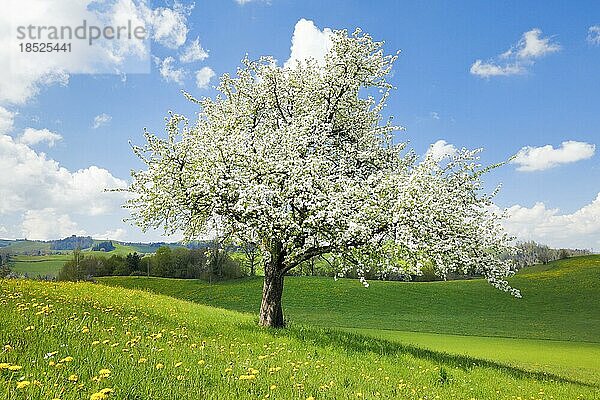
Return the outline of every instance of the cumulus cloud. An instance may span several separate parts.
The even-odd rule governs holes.
[[[446,142],[445,140],[438,140],[430,146],[425,155],[425,157],[430,157],[436,160],[441,160],[447,157],[451,157],[457,154],[457,150],[455,146]]]
[[[188,32],[187,19],[192,8],[175,1],[171,7],[150,8],[145,0],[108,0],[101,2],[93,0],[47,0],[41,3],[37,0],[5,1],[0,19],[0,104],[24,104],[36,96],[43,89],[52,85],[68,85],[70,73],[111,73],[122,74],[128,72],[148,72],[150,65],[149,41],[136,39],[100,40],[90,47],[86,41],[73,41],[73,50],[66,56],[57,52],[47,53],[32,62],[31,54],[18,51],[19,43],[11,27],[32,25],[41,26],[80,26],[83,20],[87,21],[88,26],[126,26],[130,20],[133,26],[144,26],[149,33],[149,39],[171,49],[177,49],[186,42]]]
[[[94,117],[92,128],[95,129],[108,124],[112,120],[112,116],[109,115],[105,113],[103,113]]]
[[[472,64],[470,70],[471,74],[484,78],[489,78],[495,76],[506,76],[526,73],[536,60],[546,55],[560,51],[561,47],[559,44],[553,42],[550,37],[543,37],[543,32],[539,29],[533,29],[524,33],[518,42],[508,50],[498,56],[487,61],[479,59]]]
[[[121,228],[117,228],[113,230],[108,230],[102,233],[98,233],[90,235],[94,238],[99,239],[101,239],[124,240],[126,236],[127,232],[125,229]]]
[[[215,74],[213,70],[209,67],[203,67],[203,68],[196,72],[196,83],[197,87],[202,89],[207,88],[210,82],[211,78],[215,76]]]
[[[551,145],[547,145],[539,147],[526,146],[522,148],[511,162],[518,165],[517,170],[526,172],[535,171],[540,171],[552,168],[562,164],[571,163],[591,158],[595,152],[595,145],[583,142],[573,141],[564,141],[559,148],[555,148]]]
[[[33,240],[48,240],[65,237],[72,235],[86,235],[86,231],[79,229],[76,223],[72,221],[69,215],[60,213],[55,208],[45,208],[38,210],[27,210],[24,214],[21,227],[23,236],[28,239]]]
[[[314,22],[306,19],[300,19],[295,25],[290,52],[290,56],[283,66],[288,67],[294,67],[299,60],[301,62],[307,59],[312,58],[318,62],[323,64],[325,56],[331,47],[331,39],[332,31],[328,28],[321,30],[315,26]]]
[[[559,209],[548,208],[544,203],[540,202],[529,208],[519,205],[515,205],[507,209],[507,218],[504,223],[507,232],[522,241],[533,240],[557,248],[591,248],[598,249],[600,245],[600,192],[595,199],[590,203],[570,214],[561,214]]]
[[[0,134],[9,132],[13,129],[15,113],[10,111],[5,108],[0,106]]]
[[[177,49],[185,43],[189,30],[187,26],[187,18],[194,6],[186,6],[181,3],[176,1],[172,8],[160,7],[153,10],[147,8],[143,8],[147,20],[151,28],[152,38],[163,46],[173,49]]]
[[[62,135],[52,132],[47,129],[42,129],[26,128],[23,133],[19,138],[19,142],[29,146],[38,144],[43,142],[47,143],[49,147],[53,147],[57,141],[62,140]]]
[[[184,63],[188,63],[197,61],[201,61],[209,57],[208,51],[203,48],[199,41],[198,37],[190,43],[184,50],[180,57],[179,56],[180,61]]]
[[[587,40],[590,44],[595,45],[600,45],[600,25],[595,25],[590,27],[589,26]]]
[[[0,135],[0,171],[11,171],[3,176],[3,183],[0,187],[0,214],[30,210],[38,210],[46,208],[53,208],[58,214],[74,212],[90,216],[108,213],[118,209],[125,198],[122,193],[104,192],[108,188],[123,188],[127,186],[126,182],[115,177],[107,170],[96,166],[92,166],[72,172],[61,166],[55,161],[49,158],[43,153],[38,153],[25,144],[14,140],[10,135]]]
[[[169,82],[173,82],[182,85],[186,74],[185,70],[181,68],[177,68],[174,66],[175,60],[171,55],[162,60],[156,58],[156,61],[159,67],[160,74],[164,81]]]

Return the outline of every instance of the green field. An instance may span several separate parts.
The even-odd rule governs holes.
[[[14,265],[10,268],[16,273],[26,275],[31,278],[40,277],[56,277],[65,262],[72,258],[72,251],[63,251],[63,254],[55,254],[39,256],[23,255],[18,255],[13,257]],[[136,247],[122,245],[115,242],[115,250],[108,252],[83,250],[84,255],[102,256],[107,257],[114,255],[126,256],[126,255],[137,251]]]
[[[558,377],[525,372],[517,368],[397,344],[365,336],[313,327],[293,326],[284,330],[274,330],[257,327],[255,317],[148,293],[87,283],[49,283],[20,280],[0,281],[0,370],[0,397],[6,400],[29,399],[259,399],[389,399],[593,399],[599,396],[598,388],[567,381]]]
[[[297,277],[287,277],[284,296],[285,315],[295,324],[348,328],[371,335],[441,351],[487,359],[536,371],[544,371],[587,382],[600,383],[600,365],[595,361],[600,349],[600,256],[586,256],[559,261],[546,265],[526,268],[510,281],[523,291],[523,299],[516,299],[494,289],[482,280],[410,283],[373,281],[367,290],[355,280]],[[102,283],[133,288],[141,288],[200,303],[256,314],[260,303],[261,279],[257,278],[211,284],[200,281],[136,277],[111,277],[101,279]]]
[[[35,253],[39,252],[44,253],[49,253],[51,250],[51,245],[49,242],[45,242],[25,240],[17,240],[15,241],[2,241],[7,245],[2,247],[2,250],[12,254]]]
[[[28,277],[33,278],[40,276],[48,276],[53,277],[57,276],[59,271],[67,260],[71,259],[71,255],[67,254],[56,254],[58,255],[34,256],[25,256],[21,255],[13,257],[14,264],[11,268],[11,270],[19,274],[26,274]]]
[[[141,253],[139,248],[134,246],[128,246],[113,242],[115,249],[109,252],[97,251],[84,251],[85,256],[89,254],[96,256],[101,256],[108,255],[106,256],[115,255],[126,256],[127,254],[136,252]]]

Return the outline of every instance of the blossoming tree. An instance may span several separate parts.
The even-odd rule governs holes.
[[[200,105],[199,118],[191,124],[183,115],[171,114],[166,126],[167,139],[145,132],[147,143],[133,150],[145,163],[146,169],[132,172],[133,182],[128,190],[134,194],[126,206],[132,209],[132,218],[141,228],[162,227],[169,233],[181,231],[188,240],[211,231],[235,241],[256,243],[264,257],[264,283],[259,324],[276,327],[283,327],[282,298],[285,274],[307,260],[326,254],[343,268],[355,268],[360,277],[368,269],[384,275],[389,272],[416,274],[427,264],[443,277],[450,272],[483,274],[492,285],[518,296],[504,279],[513,273],[512,264],[500,256],[510,250],[510,240],[502,230],[499,216],[489,211],[491,196],[482,192],[480,176],[491,168],[479,167],[476,151],[462,150],[442,161],[431,156],[421,159],[394,136],[400,128],[381,115],[392,87],[387,79],[397,55],[385,55],[380,43],[358,30],[353,35],[339,30],[332,35],[331,48],[323,61],[299,61],[293,66],[280,67],[270,56],[254,61],[245,58],[234,77],[226,74],[221,77],[217,98],[189,99]]]

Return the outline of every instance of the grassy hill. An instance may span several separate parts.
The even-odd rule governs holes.
[[[26,240],[13,240],[9,241],[3,241],[4,247],[3,245],[2,250],[8,253],[13,254],[19,254],[44,253],[49,253],[51,250],[51,243],[49,242]]]
[[[535,371],[544,371],[584,381],[600,383],[600,338],[600,256],[588,256],[569,259],[524,269],[510,282],[523,291],[523,299],[516,299],[494,289],[482,280],[418,283],[386,282],[372,282],[367,290],[355,280],[297,277],[287,277],[284,297],[285,314],[293,323],[342,328],[363,334],[440,351],[488,359]],[[256,314],[259,307],[262,281],[258,278],[212,284],[200,281],[136,277],[112,277],[100,279],[103,284],[144,289],[195,302]]]
[[[5,348],[0,354],[0,392],[3,399],[138,399],[244,399],[248,398],[307,399],[370,399],[383,398],[420,399],[588,399],[597,398],[599,389],[546,375],[527,373],[518,369],[465,357],[458,357],[343,332],[297,326],[279,331],[259,328],[251,316],[148,293],[85,283],[46,283],[0,280],[0,342]]]
[[[18,274],[25,274],[31,278],[42,276],[56,277],[65,262],[72,258],[71,251],[63,251],[63,254],[53,254],[40,256],[22,255],[18,255],[13,258],[14,264],[11,269]],[[118,255],[125,256],[130,253],[138,251],[137,247],[123,245],[118,243],[114,243],[115,249],[109,252],[84,250],[84,255],[89,255],[107,257],[114,255]]]
[[[133,252],[142,253],[139,248],[136,246],[125,245],[115,242],[113,242],[115,249],[111,251],[107,252],[101,251],[85,251],[84,253],[85,255],[90,254],[96,256],[102,256],[107,255],[105,256],[118,255],[125,256],[130,253],[135,253]]]
[[[367,290],[357,280],[313,277],[286,277],[284,297],[284,313],[293,322],[326,326],[372,328],[439,333],[599,342],[600,335],[600,256],[586,256],[557,261],[547,265],[527,268],[511,279],[511,283],[522,290],[523,298],[517,299],[495,289],[482,280],[435,282],[393,282],[371,281]],[[257,313],[261,301],[262,281],[261,277],[209,284],[205,281],[138,277],[108,277],[99,279],[105,284],[144,289],[195,302],[244,312]]]
[[[71,259],[72,256],[68,254],[54,254],[56,255],[34,256],[27,256],[21,255],[13,257],[14,264],[10,269],[19,274],[27,274],[28,277],[32,278],[40,276],[48,276],[53,277],[57,276],[59,271],[67,260]]]

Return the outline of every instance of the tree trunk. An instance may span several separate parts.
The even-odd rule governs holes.
[[[270,271],[265,270],[265,273],[263,289],[263,294],[260,311],[260,325],[279,328],[285,326],[282,308],[282,298],[284,283],[284,276],[282,272],[277,270],[274,271],[269,269]]]

